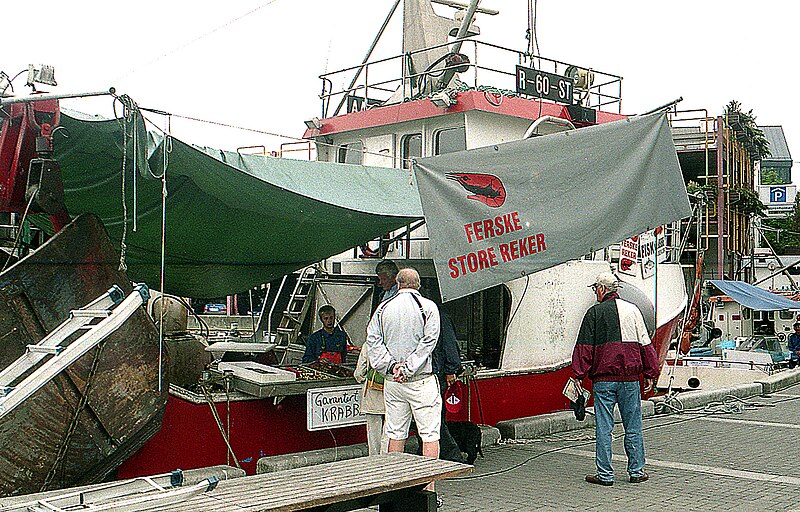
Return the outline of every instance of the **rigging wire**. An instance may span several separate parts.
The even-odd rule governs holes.
[[[137,72],[141,69],[149,66],[189,46],[238,22],[264,8],[274,3],[279,0],[270,0],[255,8],[220,25],[215,28],[200,35],[184,43],[137,67],[132,69],[126,73],[117,77],[113,81],[118,81],[131,75]]]
[[[199,118],[180,114],[170,113],[157,109],[143,107],[139,107],[139,111],[146,111],[161,115],[167,115],[176,118],[208,124],[221,127],[235,129],[259,134],[302,142],[311,142],[309,139],[253,128]],[[336,149],[341,146],[320,140],[313,140],[317,145]],[[386,159],[386,154],[363,149],[358,151],[363,154],[368,154],[381,157]],[[408,163],[412,162],[414,158],[404,158],[400,157],[399,161]],[[144,117],[151,125],[156,126],[154,122],[148,118]]]
[[[541,54],[538,42],[537,25],[537,18],[538,0],[528,0],[528,28],[526,33],[526,37],[528,40],[528,53],[532,64],[534,55],[541,57]],[[539,67],[541,67],[541,59],[539,59]]]
[[[162,222],[161,238],[160,279],[160,290],[162,297],[165,292],[165,266],[166,221],[166,201],[168,193],[167,188],[167,179],[168,157],[171,150],[171,117],[167,115],[166,122],[166,137],[163,144],[163,163],[161,176],[162,188],[162,214],[161,218]],[[164,336],[164,319],[165,309],[163,306],[160,311],[159,342],[159,392],[162,389]]]

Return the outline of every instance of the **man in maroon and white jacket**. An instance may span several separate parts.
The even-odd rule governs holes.
[[[657,357],[650,340],[642,314],[636,306],[618,297],[619,280],[609,272],[599,274],[591,286],[595,292],[598,303],[589,308],[583,319],[572,358],[572,368],[576,378],[581,381],[588,376],[593,382],[594,401],[596,425],[596,474],[586,475],[586,482],[608,486],[613,485],[614,475],[611,463],[612,449],[613,412],[615,404],[619,407],[625,432],[624,445],[628,460],[627,470],[632,483],[642,483],[650,478],[644,471],[645,462],[641,412],[640,375],[644,373],[645,391],[649,391],[659,371]]]

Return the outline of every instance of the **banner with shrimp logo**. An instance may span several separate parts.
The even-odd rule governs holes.
[[[452,300],[594,252],[660,226],[689,216],[691,212],[678,160],[665,114],[661,112],[576,130],[416,160],[413,167],[424,213],[443,300]]]

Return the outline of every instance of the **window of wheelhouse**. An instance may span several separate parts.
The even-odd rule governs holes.
[[[363,156],[364,146],[362,142],[358,141],[340,146],[338,149],[337,160],[338,163],[361,165],[363,162]]]
[[[422,133],[416,133],[403,136],[401,140],[401,168],[405,169],[409,169],[411,165],[411,160],[422,156]]]
[[[434,154],[438,155],[461,151],[466,149],[466,134],[465,127],[460,127],[448,128],[440,130],[435,134],[434,149]]]

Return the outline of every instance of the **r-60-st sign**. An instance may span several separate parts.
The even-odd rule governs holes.
[[[573,104],[573,90],[574,82],[570,78],[525,67],[517,65],[516,70],[517,79],[516,84],[516,92],[534,97],[546,99],[557,102],[569,104]]]

